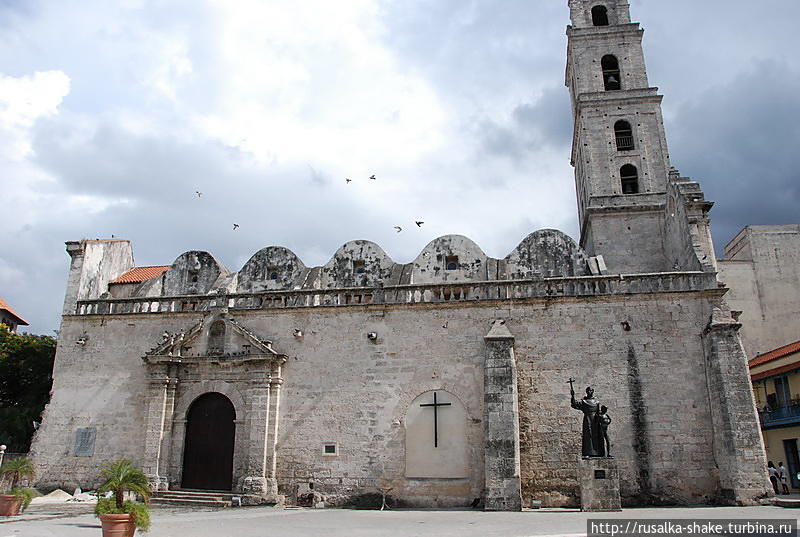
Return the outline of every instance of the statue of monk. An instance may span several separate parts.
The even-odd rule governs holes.
[[[598,400],[594,398],[594,390],[590,387],[586,387],[586,396],[579,401],[575,400],[575,392],[571,387],[571,404],[572,408],[582,411],[584,415],[582,431],[582,457],[602,457],[606,454],[602,436],[600,413],[600,405]]]

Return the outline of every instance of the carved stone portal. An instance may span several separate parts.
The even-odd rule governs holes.
[[[234,449],[231,481],[234,490],[243,494],[243,503],[273,503],[279,500],[277,492],[275,449],[278,427],[277,421],[282,383],[281,370],[287,356],[272,349],[271,341],[259,338],[224,310],[220,310],[178,334],[163,333],[160,343],[143,357],[149,379],[144,468],[154,490],[164,490],[180,486],[182,479],[184,444],[188,410],[197,398],[207,393],[220,393],[230,400],[235,410]]]

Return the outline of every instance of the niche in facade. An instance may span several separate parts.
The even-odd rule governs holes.
[[[406,478],[463,478],[468,477],[467,413],[465,408],[458,398],[448,392],[440,390],[426,392],[414,399],[407,410],[405,424]]]

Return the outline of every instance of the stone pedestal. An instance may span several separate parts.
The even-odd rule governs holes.
[[[603,457],[601,458],[580,458],[578,462],[578,477],[581,494],[581,511],[621,511],[619,473],[616,459]]]

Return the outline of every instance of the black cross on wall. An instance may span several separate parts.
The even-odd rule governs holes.
[[[437,393],[433,391],[433,403],[420,404],[421,407],[433,407],[434,413],[434,447],[437,448],[438,446],[438,407],[443,406],[450,406],[452,403],[441,403],[437,402]]]

